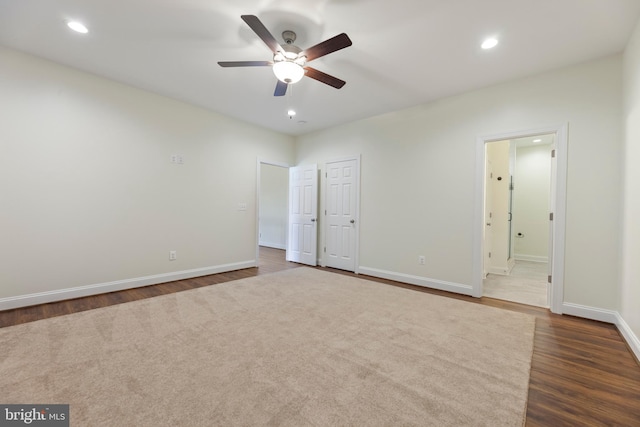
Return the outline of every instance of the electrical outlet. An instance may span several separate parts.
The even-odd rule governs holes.
[[[169,260],[172,261],[176,260],[177,258],[177,251],[173,250],[171,251],[169,251]]]
[[[184,163],[184,156],[180,154],[172,154],[170,158],[172,164],[180,164],[180,165]]]
[[[420,265],[424,265],[426,264],[426,260],[425,256],[419,256],[418,258],[418,262]]]

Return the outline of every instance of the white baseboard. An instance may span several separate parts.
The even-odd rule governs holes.
[[[614,324],[616,324],[616,320],[619,315],[616,311],[603,309],[564,302],[562,305],[562,314],[571,315],[588,319]]]
[[[102,283],[57,290],[4,298],[0,299],[0,311],[16,308],[82,297],[140,287],[207,275],[220,273],[254,267],[258,265],[255,259],[241,262],[174,272]]]
[[[617,311],[601,309],[597,308],[570,303],[563,303],[562,308],[563,310],[563,314],[572,315],[593,320],[609,323],[616,325],[621,334],[639,361],[640,359],[640,340],[634,333],[622,317]]]
[[[471,296],[473,291],[472,286],[449,282],[401,273],[360,266],[358,269],[358,273],[364,275],[392,280],[400,282],[430,288],[457,293]]]
[[[498,275],[505,275],[503,276],[509,275],[511,270],[509,268],[491,267],[490,266],[488,273]]]
[[[514,254],[514,257],[516,261],[526,261],[543,263],[547,263],[548,261],[548,257],[546,256],[539,256],[523,254]]]
[[[616,325],[629,346],[635,355],[640,362],[640,339],[634,333],[626,322],[618,312],[617,317]]]
[[[259,241],[259,246],[263,246],[277,249],[281,249],[286,250],[286,244],[282,243],[277,243],[269,242]]]

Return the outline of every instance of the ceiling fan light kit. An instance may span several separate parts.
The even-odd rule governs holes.
[[[279,62],[275,62],[273,66],[273,71],[276,77],[281,81],[288,84],[293,84],[301,80],[304,75],[304,71],[303,67],[291,61],[287,60],[284,60]]]
[[[306,76],[337,89],[342,88],[346,82],[311,67],[305,66],[308,62],[352,45],[351,39],[344,33],[340,34],[304,50],[292,44],[296,38],[295,32],[286,30],[282,34],[285,44],[281,45],[277,41],[257,17],[253,15],[242,15],[241,17],[247,24],[263,41],[273,52],[273,61],[223,61],[217,63],[222,67],[271,66],[278,80],[275,91],[273,96],[285,96],[288,85],[296,83]]]
[[[284,39],[287,44],[282,47],[284,52],[277,51],[274,55],[273,71],[276,77],[281,81],[288,84],[293,84],[301,80],[304,75],[304,67],[306,60],[306,56],[300,54],[301,51],[298,47],[291,44],[296,39],[296,34],[291,31],[286,31],[282,33]]]

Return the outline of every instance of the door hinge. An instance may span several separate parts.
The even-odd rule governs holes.
[[[548,283],[552,283],[552,276],[550,275],[548,275]]]
[[[551,157],[554,158],[556,157],[556,151],[554,148],[551,152]]]
[[[327,172],[325,172],[325,178],[329,177],[328,176]]]
[[[327,211],[326,208],[324,212],[325,216],[327,215]]]
[[[549,215],[549,220],[552,221],[554,220],[554,215],[552,211]]]
[[[489,258],[491,258],[492,255],[491,252],[489,252],[488,257]]]
[[[326,254],[326,247],[324,247],[324,251]]]

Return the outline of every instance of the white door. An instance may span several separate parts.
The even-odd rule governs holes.
[[[356,268],[357,236],[358,225],[357,210],[359,175],[357,159],[326,163],[326,220],[325,237],[326,247],[325,262],[326,266],[355,272]]]
[[[493,188],[492,178],[493,174],[492,163],[486,155],[485,180],[485,198],[484,221],[484,252],[483,273],[483,277],[487,276],[490,270],[491,264],[491,254],[492,248],[493,232],[491,227],[492,221]]]
[[[286,260],[314,266],[317,265],[317,209],[318,179],[317,164],[305,166],[293,167],[289,168],[289,229],[286,256]]]

